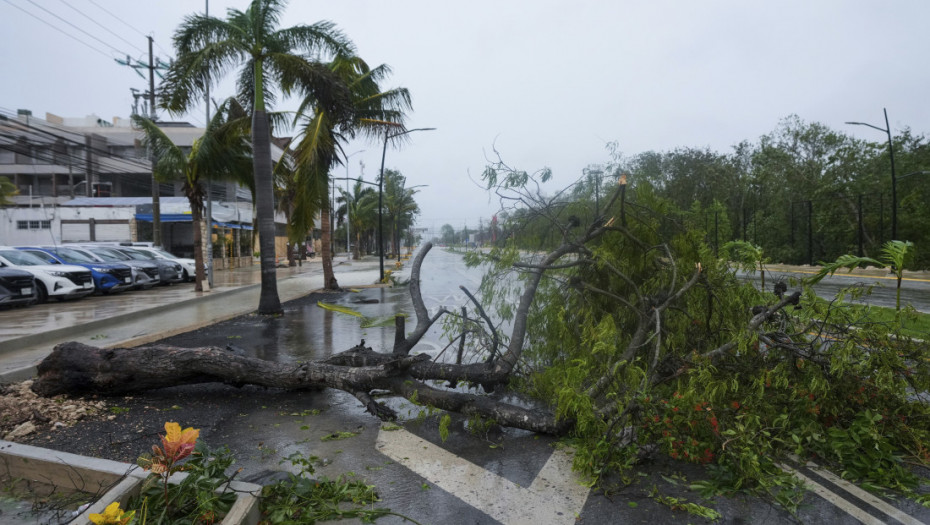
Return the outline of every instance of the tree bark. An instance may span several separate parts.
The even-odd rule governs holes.
[[[194,203],[192,198],[191,207],[192,217],[195,269],[195,274],[194,278],[195,284],[195,291],[199,292],[203,291],[203,281],[205,280],[204,269],[204,256],[202,226],[203,220],[202,203]],[[200,204],[200,206],[195,205]]]
[[[331,209],[329,201],[327,197],[328,191],[322,197],[320,212],[321,242],[321,253],[324,276],[324,288],[328,290],[340,290],[339,285],[334,275],[333,266],[332,236],[330,214]]]
[[[270,129],[267,115],[263,109],[256,108],[253,112],[252,125],[253,166],[256,190],[256,214],[259,236],[261,275],[261,286],[258,313],[262,315],[277,315],[283,313],[276,284],[275,245],[274,203],[270,141]]]
[[[551,434],[564,434],[571,426],[571,421],[557,420],[552,412],[544,408],[527,408],[485,396],[428,386],[422,379],[433,378],[450,379],[472,377],[490,379],[490,375],[480,373],[483,366],[434,365],[426,354],[407,356],[381,354],[361,345],[323,361],[295,364],[282,364],[244,356],[217,347],[183,348],[168,346],[102,349],[75,342],[59,344],[38,366],[38,377],[31,388],[43,397],[64,394],[125,395],[158,388],[201,383],[220,382],[237,386],[248,384],[292,390],[316,390],[327,387],[346,391],[362,401],[367,411],[383,420],[397,419],[395,411],[372,401],[370,391],[385,390],[436,408],[489,418],[502,425]]]

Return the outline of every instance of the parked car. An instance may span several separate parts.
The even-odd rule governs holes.
[[[0,307],[29,305],[38,301],[37,288],[34,275],[28,271],[12,268],[0,267]]]
[[[171,284],[184,282],[183,269],[179,263],[156,257],[150,253],[137,250],[134,248],[123,246],[106,247],[120,252],[135,260],[151,261],[158,265],[160,273],[160,279],[162,284]]]
[[[65,247],[17,247],[17,249],[32,253],[43,258],[52,258],[56,263],[69,264],[85,267],[91,271],[96,291],[105,294],[114,293],[129,289],[133,284],[131,268],[127,265],[119,263],[112,263],[96,261],[89,255],[76,250]]]
[[[50,264],[47,260],[30,253],[18,250],[12,247],[2,246],[0,250],[0,267],[11,267],[27,271],[36,278],[37,302],[45,302],[49,298],[63,299],[78,298],[91,294],[95,291],[91,270],[78,266],[63,264]]]
[[[196,272],[195,260],[190,258],[183,258],[175,256],[166,250],[155,248],[150,246],[133,243],[128,244],[120,243],[119,247],[128,247],[140,252],[150,254],[156,258],[171,261],[180,264],[182,268],[184,281],[194,281]]]
[[[68,245],[69,248],[88,255],[97,261],[102,262],[122,263],[128,265],[132,270],[133,289],[148,289],[160,283],[159,269],[158,265],[150,261],[133,260],[120,252],[110,250],[105,247],[99,246]]]

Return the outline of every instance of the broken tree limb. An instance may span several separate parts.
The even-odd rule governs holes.
[[[153,389],[192,384],[218,382],[239,386],[245,384],[290,390],[316,390],[326,387],[342,390],[356,397],[370,413],[383,420],[393,420],[397,416],[393,409],[377,403],[371,395],[371,391],[389,391],[421,404],[491,419],[502,425],[554,434],[564,432],[571,424],[566,421],[557,421],[552,413],[544,408],[530,409],[482,395],[428,386],[424,381],[437,380],[500,383],[504,378],[495,374],[485,365],[446,365],[430,362],[427,354],[407,356],[377,353],[368,348],[356,347],[326,360],[296,364],[282,364],[240,355],[218,347],[184,348],[163,345],[134,348],[102,349],[74,342],[60,344],[38,367],[38,376],[31,389],[44,397],[61,394],[82,395],[125,395]]]

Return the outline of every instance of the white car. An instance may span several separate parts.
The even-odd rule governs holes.
[[[86,268],[69,264],[52,263],[31,253],[18,250],[12,247],[0,246],[0,267],[14,268],[24,270],[30,273],[35,277],[38,302],[46,302],[48,298],[66,299],[82,297],[94,293],[95,289],[91,271]]]

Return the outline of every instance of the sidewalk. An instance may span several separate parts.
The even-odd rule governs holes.
[[[22,380],[35,375],[35,365],[51,352],[55,345],[67,341],[75,341],[100,347],[136,346],[195,329],[220,321],[255,311],[259,300],[261,276],[259,264],[251,267],[216,271],[212,292],[195,292],[191,283],[140,291],[126,292],[112,296],[94,296],[75,301],[55,302],[23,308],[0,310],[0,383]],[[322,262],[317,258],[295,267],[278,267],[277,272],[278,292],[281,303],[307,295],[323,288]],[[341,287],[357,287],[375,284],[379,276],[378,258],[364,258],[359,261],[348,261],[340,255],[334,262],[334,272]]]

